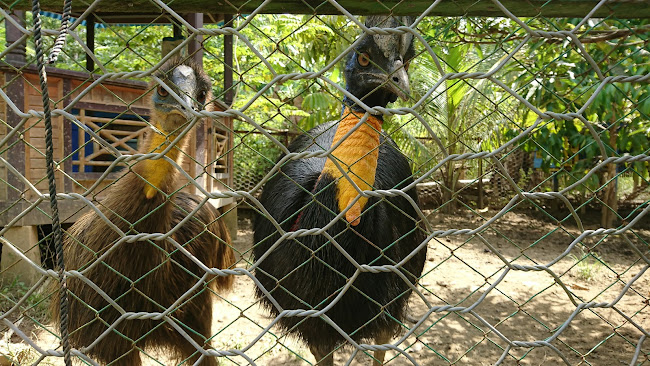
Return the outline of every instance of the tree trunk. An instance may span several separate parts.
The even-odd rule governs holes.
[[[478,163],[479,165],[478,170],[479,168],[478,179],[479,177],[478,184],[478,209],[483,209],[484,205],[484,201],[483,182],[483,159],[479,159]]]
[[[617,182],[616,177],[617,171],[617,165],[613,163],[608,164],[605,172],[603,175],[603,179],[602,184],[604,184],[610,180],[612,180],[607,186],[604,191],[602,199],[603,204],[601,210],[601,226],[604,228],[609,228],[613,227],[614,222],[618,208],[617,191]],[[610,133],[609,145],[614,149],[616,149],[617,144],[616,144],[618,132],[614,123],[613,122]]]
[[[443,206],[443,212],[449,214],[453,213],[455,210],[455,201],[454,197],[455,189],[455,176],[454,171],[455,161],[449,161],[446,165],[446,171],[443,175],[443,182],[444,186],[442,190]]]
[[[455,198],[454,197],[457,180],[457,177],[455,173],[455,161],[451,160],[446,164],[446,172],[443,172],[443,181],[444,187],[442,188],[443,208],[443,212],[447,214],[451,214],[455,212],[456,206]],[[448,152],[450,156],[451,155],[456,154],[456,147],[453,143],[449,148]]]

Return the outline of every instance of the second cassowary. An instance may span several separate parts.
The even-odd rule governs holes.
[[[178,191],[182,185],[179,172],[167,159],[147,160],[137,163],[108,189],[105,198],[97,204],[98,211],[92,210],[81,217],[70,229],[63,245],[68,270],[80,270],[86,280],[75,277],[69,279],[67,286],[70,302],[67,319],[71,346],[84,352],[101,364],[137,366],[142,364],[141,354],[142,350],[166,348],[165,355],[194,364],[201,356],[200,349],[208,347],[211,336],[213,293],[231,288],[234,279],[230,276],[208,276],[198,261],[209,268],[229,269],[235,262],[229,234],[219,211],[201,197]],[[145,137],[143,152],[163,153],[178,165],[182,165],[183,150],[190,140],[193,129],[174,146],[169,146],[194,117],[192,109],[203,110],[210,99],[211,82],[200,66],[188,61],[173,59],[164,64],[156,75],[168,86],[158,85],[153,94],[151,129]],[[167,239],[124,241],[120,232],[129,235],[152,233],[168,233],[178,245]],[[59,293],[55,291],[52,303],[53,319],[59,319]],[[201,365],[218,365],[215,357],[203,357]],[[186,105],[181,104],[168,90],[174,91]],[[133,318],[124,318],[124,312],[134,313]],[[169,322],[161,317],[161,312],[168,316]]]
[[[372,115],[352,133],[344,138],[358,123],[365,113],[364,109],[346,97],[341,120],[320,125],[293,141],[288,148],[291,152],[322,151],[338,143],[332,158],[311,158],[288,161],[265,186],[260,201],[285,231],[325,227],[350,205],[344,216],[326,230],[359,265],[394,265],[416,251],[426,238],[415,210],[404,197],[360,199],[353,204],[359,193],[337,166],[362,190],[401,189],[412,182],[409,162],[391,139],[382,132],[382,115]],[[355,341],[369,340],[386,344],[399,329],[404,319],[408,297],[422,270],[426,255],[426,249],[419,250],[399,268],[407,281],[395,273],[360,273],[346,293],[339,295],[358,269],[324,235],[311,235],[283,241],[273,248],[280,235],[269,219],[259,216],[254,223],[255,257],[259,262],[255,276],[282,309],[323,309],[334,301],[334,305],[324,314]],[[406,99],[409,92],[408,63],[414,55],[412,35],[407,33],[398,35],[365,35],[346,61],[345,70],[348,91],[371,107],[384,106],[400,97]],[[286,330],[297,335],[305,341],[320,365],[333,365],[333,351],[346,343],[346,337],[320,317],[283,317],[278,324]],[[386,28],[402,25],[395,17],[368,17],[365,26]],[[264,306],[276,316],[281,312],[259,288],[257,294]],[[383,364],[384,352],[376,351],[375,364]],[[413,189],[406,193],[417,203],[416,193]]]

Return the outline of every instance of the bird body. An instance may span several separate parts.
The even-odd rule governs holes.
[[[323,309],[338,294],[357,270],[352,262],[322,235],[301,237],[296,240],[285,240],[264,258],[256,275],[262,284],[285,309]],[[387,198],[385,202],[375,197],[369,199],[359,224],[353,227],[343,220],[338,220],[327,231],[358,264],[383,265],[397,263],[411,253],[425,239],[414,223],[417,218],[414,208],[402,197]],[[261,200],[285,230],[320,228],[330,224],[339,211],[337,178],[329,173],[322,173],[327,162],[325,158],[300,159],[282,167],[282,174],[275,175],[265,188]],[[326,314],[348,334],[357,340],[374,338],[375,328],[389,328],[391,335],[395,332],[398,324],[391,318],[404,319],[404,305],[410,292],[408,284],[393,273],[361,273],[348,291]],[[410,167],[406,159],[387,136],[379,134],[379,150],[374,187],[379,190],[401,188],[412,182],[402,177],[410,175]],[[311,344],[324,340],[335,344],[328,352],[344,342],[344,338],[332,327],[318,318],[286,317],[279,323],[288,330],[304,320],[297,329],[301,337]],[[336,128],[336,122],[318,126],[307,134],[317,137],[314,143],[304,134],[289,146],[289,152],[321,151],[332,144]],[[280,236],[270,221],[258,217],[255,224],[256,259],[264,255]],[[420,251],[401,268],[409,279],[414,283],[422,269],[424,251]],[[279,312],[265,299],[264,303],[276,316]],[[409,196],[417,202],[416,192],[410,191]],[[369,322],[376,323],[371,327],[363,326]],[[399,220],[406,215],[411,221]],[[285,197],[292,197],[288,203]]]
[[[254,225],[254,255],[257,261],[256,276],[270,297],[258,288],[257,294],[262,304],[276,317],[284,309],[325,310],[323,317],[285,316],[276,323],[286,331],[297,335],[307,343],[319,364],[333,365],[333,351],[347,342],[346,335],[356,342],[367,340],[385,343],[398,331],[405,316],[407,300],[423,268],[426,252],[419,249],[425,238],[415,209],[405,197],[360,197],[357,187],[361,190],[401,189],[412,183],[410,164],[393,141],[382,132],[383,117],[368,115],[357,105],[347,99],[341,120],[323,124],[300,136],[288,146],[289,152],[322,152],[334,147],[330,156],[288,160],[264,186],[260,201],[284,231],[323,228],[339,246],[324,235],[308,235],[280,241],[280,233],[268,218],[257,216]],[[367,35],[356,54],[351,55],[346,66],[347,90],[370,106],[383,106],[408,90],[408,82],[395,77],[396,84],[386,85],[387,75],[405,75],[403,63],[412,51],[410,44],[405,46],[399,41],[393,47],[394,54],[385,56],[386,47],[379,47],[372,37]],[[398,270],[402,275],[392,272],[360,272],[359,265],[395,265],[405,260]],[[371,60],[386,59],[388,63],[383,70],[390,70],[391,74],[366,71],[370,64],[362,56]],[[415,203],[419,202],[414,188],[406,192]],[[366,25],[373,24],[386,18],[369,17]],[[377,351],[375,364],[383,362],[383,352]],[[336,327],[326,322],[327,317]]]
[[[101,215],[93,210],[82,216],[70,229],[64,241],[64,252],[67,270],[78,270],[102,291],[96,291],[80,278],[68,278],[69,306],[68,324],[71,345],[105,364],[141,365],[140,351],[149,348],[167,347],[171,355],[195,362],[201,354],[173,325],[161,318],[119,319],[123,312],[167,313],[184,333],[202,348],[211,334],[213,293],[231,288],[233,277],[209,277],[195,260],[202,262],[208,268],[229,268],[235,261],[227,228],[221,221],[219,211],[203,198],[178,191],[178,171],[169,161],[162,159],[144,160],[137,163],[110,187],[104,199],[97,205]],[[154,112],[151,119],[154,129],[146,135],[143,152],[162,152],[173,161],[180,163],[188,136],[181,139],[180,146],[169,146],[191,116],[182,105],[172,107],[173,101],[160,101],[169,94],[159,88],[154,99]],[[211,83],[198,67],[173,60],[164,66],[161,76],[182,97],[188,93],[203,104]],[[152,233],[171,233],[171,237],[183,250],[167,239],[124,241],[120,232],[127,234]],[[58,293],[52,302],[53,319],[59,319]],[[216,359],[204,358],[203,365],[217,365]],[[184,87],[182,82],[193,76],[195,81]],[[191,100],[185,100],[190,106],[197,103]],[[105,296],[113,300],[116,305],[109,303]],[[185,220],[192,211],[194,216]]]

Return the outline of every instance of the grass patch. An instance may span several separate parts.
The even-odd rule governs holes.
[[[49,296],[46,290],[47,286],[43,285],[33,291],[21,304],[20,307],[13,312],[10,318],[14,320],[25,317],[39,324],[44,324],[48,322],[50,318],[49,311]],[[17,277],[12,280],[8,280],[0,281],[0,308],[4,312],[8,311],[13,308],[17,304],[29,293],[32,288]]]
[[[572,269],[576,276],[586,282],[594,280],[595,278],[601,271],[606,264],[599,254],[595,252],[591,252],[585,253],[583,249],[580,249],[581,255],[579,257],[573,254],[568,255],[575,263]]]

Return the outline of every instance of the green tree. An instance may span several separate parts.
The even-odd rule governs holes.
[[[519,76],[513,86],[528,96],[528,100],[540,110],[565,113],[579,111],[596,92],[592,104],[587,106],[583,115],[588,121],[589,126],[578,120],[552,120],[536,131],[527,143],[527,150],[536,151],[542,156],[544,169],[556,168],[567,172],[566,184],[570,184],[584,177],[603,157],[599,142],[603,144],[607,156],[647,154],[650,143],[650,88],[636,83],[609,83],[598,92],[601,82],[596,72],[580,50],[572,42],[540,40],[526,48],[528,64],[521,68]],[[594,60],[603,76],[632,75],[646,75],[650,69],[648,61],[649,52],[644,48],[649,36],[648,20],[619,20],[614,19],[587,23],[579,32],[585,50]],[[601,226],[611,227],[617,215],[616,179],[620,170],[631,170],[636,177],[635,182],[648,182],[648,163],[636,163],[623,166],[609,164],[579,188],[585,194],[593,192],[601,202]],[[555,19],[553,25],[559,29],[569,29],[581,20],[575,19]],[[596,131],[597,137],[590,134],[589,127]]]
[[[423,174],[445,155],[460,154],[479,151],[481,141],[487,139],[494,126],[498,123],[504,110],[510,108],[510,102],[503,103],[496,108],[494,101],[503,97],[503,92],[487,79],[447,79],[436,87],[437,82],[445,75],[462,72],[486,72],[494,68],[501,61],[503,56],[494,45],[487,45],[458,42],[458,30],[465,32],[473,32],[477,25],[485,25],[493,19],[459,19],[446,23],[432,17],[424,21],[419,27],[427,42],[432,48],[440,62],[440,68],[429,53],[423,52],[414,60],[411,75],[413,96],[415,100],[426,98],[419,112],[442,143],[444,150],[444,154],[430,137],[423,125],[417,120],[405,124],[403,119],[392,129],[399,130],[394,133],[403,150],[415,161],[416,171]],[[445,212],[453,212],[457,206],[456,194],[459,187],[457,182],[464,177],[467,170],[472,170],[473,177],[478,177],[476,162],[464,160],[447,162],[441,172],[441,176],[444,207]],[[424,139],[413,138],[413,135],[428,138]],[[432,95],[425,96],[433,90]]]

